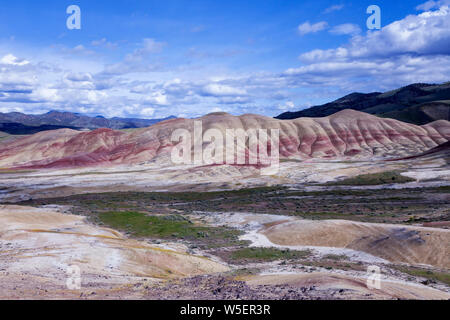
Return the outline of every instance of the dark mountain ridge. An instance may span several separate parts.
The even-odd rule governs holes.
[[[419,83],[413,84],[394,90],[383,93],[378,92],[368,93],[352,93],[334,101],[323,105],[313,107],[296,112],[286,112],[276,117],[278,119],[293,119],[303,117],[325,117],[345,109],[351,109],[364,112],[383,117],[396,119],[402,121],[420,125],[439,120],[450,120],[450,81],[442,84],[431,84]]]

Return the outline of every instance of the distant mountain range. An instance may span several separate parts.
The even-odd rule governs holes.
[[[323,117],[328,116],[345,109],[351,109],[364,112],[386,118],[391,118],[410,123],[421,125],[438,120],[449,120],[450,112],[450,81],[440,85],[419,83],[406,86],[399,89],[383,93],[378,92],[363,94],[365,93],[353,93],[330,103],[309,108],[301,111],[284,113],[276,117],[278,119],[294,119],[302,117]]]
[[[5,113],[0,113],[0,131],[12,134],[33,134],[42,131],[65,128],[81,130],[82,129],[91,129],[106,128],[118,130],[123,129],[147,127],[162,121],[177,118],[172,116],[162,119],[155,119],[115,118],[108,119],[101,116],[93,117],[71,112],[51,111],[47,113],[39,115],[29,115],[17,112]]]

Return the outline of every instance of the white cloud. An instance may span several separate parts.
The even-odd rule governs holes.
[[[66,73],[65,79],[75,82],[84,82],[91,81],[92,79],[92,75],[89,73],[75,73],[71,72],[67,74]]]
[[[147,108],[142,108],[144,109],[139,110],[139,114],[144,117],[152,117],[154,115],[155,111],[155,109],[150,107],[145,107]]]
[[[166,44],[163,42],[159,42],[153,39],[149,38],[144,38],[140,44],[139,48],[135,49],[132,53],[127,54],[124,59],[124,60],[117,63],[109,64],[104,67],[103,73],[108,76],[121,75],[129,73],[133,73],[152,72],[157,70],[161,67],[157,62],[153,61],[150,64],[149,58],[153,55],[161,52]]]
[[[168,102],[167,95],[163,92],[165,91],[156,91],[158,92],[153,92],[144,100],[146,104],[151,104],[156,105],[165,106],[169,104]]]
[[[448,81],[448,74],[450,74],[450,55],[442,55],[418,56],[415,55],[405,54],[392,57],[385,57],[365,59],[345,59],[341,60],[331,59],[327,61],[320,61],[296,68],[292,68],[285,71],[284,75],[292,86],[317,86],[322,88],[335,87],[347,92],[356,91],[382,91],[409,84],[418,82],[431,83],[438,83]]]
[[[278,107],[279,110],[284,110],[282,111],[289,110],[293,110],[295,106],[295,104],[291,101],[287,101],[283,104],[279,104]]]
[[[361,33],[361,29],[358,25],[349,23],[345,23],[347,24],[341,24],[334,27],[329,31],[330,33],[338,35],[356,35],[360,33]]]
[[[34,90],[33,91],[30,96],[30,100],[36,102],[54,102],[63,101],[61,96],[58,94],[58,90],[49,88],[42,87]]]
[[[219,98],[218,103],[227,105],[228,104],[243,104],[251,102],[252,99],[250,97],[246,96],[242,97],[243,96],[225,96]]]
[[[310,24],[310,22],[308,21],[298,26],[298,32],[302,35],[304,35],[310,33],[315,33],[323,30],[327,28],[328,27],[328,23],[324,21],[318,22],[314,24]]]
[[[132,62],[141,61],[149,56],[149,55],[161,52],[162,51],[164,46],[165,46],[165,43],[156,41],[156,40],[150,38],[146,38],[142,40],[140,47],[141,48],[136,49],[133,53],[129,54],[125,57],[125,61],[130,62]]]
[[[92,46],[97,47],[102,47],[110,49],[113,49],[117,47],[118,45],[119,44],[115,43],[109,41],[105,38],[104,38],[97,40],[93,40],[91,43]]]
[[[91,56],[97,54],[92,50],[87,49],[84,45],[80,44],[74,47],[70,48],[65,46],[57,45],[55,45],[52,47],[59,48],[62,53],[69,55],[80,55]]]
[[[339,11],[343,9],[344,7],[343,3],[338,5],[333,5],[325,9],[323,13],[327,14],[335,11]]]
[[[29,64],[29,61],[28,61],[24,59],[20,59],[15,56],[12,54],[7,54],[0,59],[0,64],[10,65],[17,66],[23,66]]]
[[[85,91],[81,91],[82,95],[78,98],[80,102],[81,103],[87,105],[92,105],[101,104],[108,97],[107,93],[99,91],[93,90],[87,90]]]
[[[243,89],[236,88],[226,85],[225,85],[213,83],[214,84],[209,84],[203,87],[203,94],[206,95],[219,97],[228,96],[240,96],[245,95],[248,93]]]
[[[442,6],[446,5],[450,5],[450,0],[440,0],[436,1],[432,0],[430,0],[426,2],[421,4],[416,7],[416,10],[421,11],[428,11],[432,9],[436,9]]]
[[[289,110],[305,106],[305,101],[311,104],[354,91],[383,91],[414,82],[446,82],[450,73],[449,8],[443,7],[438,10],[409,16],[385,26],[382,30],[356,34],[356,28],[347,24],[336,26],[328,31],[352,36],[345,45],[325,50],[318,49],[303,53],[300,57],[302,63],[283,72],[268,72],[257,70],[253,72],[230,70],[219,63],[205,66],[187,63],[168,69],[164,64],[165,56],[157,54],[164,50],[165,43],[146,38],[120,59],[106,65],[103,55],[64,55],[62,50],[54,50],[49,56],[23,55],[16,52],[0,57],[0,110],[21,110],[27,113],[45,112],[54,109],[114,116],[156,118],[172,114],[193,117],[207,113],[214,107],[236,114],[248,112],[274,115],[281,110]],[[302,29],[305,34],[329,28],[326,22],[308,23]],[[105,46],[108,39],[99,39],[88,48]],[[80,52],[87,49],[83,46],[78,48]]]
[[[337,59],[337,60],[348,59],[384,57],[390,57],[394,55],[405,54],[450,54],[450,14],[450,10],[448,6],[443,6],[439,10],[425,12],[419,15],[410,15],[403,19],[392,23],[386,26],[379,31],[370,31],[364,36],[356,36],[352,38],[349,44],[335,49],[323,50],[314,50],[303,54],[299,57],[302,61],[309,62]]]

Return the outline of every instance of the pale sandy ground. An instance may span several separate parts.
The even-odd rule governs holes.
[[[168,245],[158,246],[126,238],[116,231],[89,225],[81,217],[62,214],[51,209],[35,209],[13,206],[0,206],[0,299],[21,298],[29,299],[44,298],[145,298],[145,288],[163,280],[227,271],[231,267],[217,261],[187,254],[182,246]],[[270,176],[261,176],[258,169],[239,167],[162,167],[158,164],[121,168],[101,168],[95,169],[5,173],[0,173],[0,201],[17,201],[34,197],[57,197],[76,193],[136,190],[143,191],[156,191],[217,190],[281,184],[301,188],[325,188],[306,185],[312,183],[321,183],[359,174],[401,169],[407,171],[406,175],[423,180],[434,179],[438,181],[392,185],[388,187],[411,187],[447,185],[450,178],[445,168],[434,162],[420,167],[407,162],[387,163],[382,161],[360,162],[293,162],[282,163],[278,174]],[[210,222],[238,226],[247,231],[245,238],[252,241],[253,245],[295,248],[313,248],[317,255],[344,254],[351,260],[379,264],[394,262],[403,262],[449,268],[449,230],[380,224],[368,224],[345,221],[311,221],[279,216],[218,214]],[[339,274],[322,270],[320,274],[261,275],[249,280],[249,284],[285,282],[302,286],[306,283],[324,287],[357,289],[360,296],[366,292],[364,276],[356,274]],[[377,298],[438,298],[449,299],[448,290],[437,290],[415,284],[382,279],[387,283],[382,292],[377,293]],[[71,265],[79,265],[82,273],[82,290],[67,290],[67,267]]]
[[[79,297],[81,293],[101,295],[107,292],[112,295],[116,292],[128,291],[129,287],[143,282],[150,283],[157,281],[195,275],[215,273],[227,271],[229,267],[203,257],[190,255],[176,247],[169,249],[149,244],[145,242],[127,239],[114,230],[92,226],[86,223],[82,217],[63,214],[46,209],[39,209],[16,206],[0,206],[0,299],[21,298],[66,297]],[[80,267],[83,291],[72,291],[67,289],[66,284],[68,277],[67,268],[73,265]]]
[[[243,277],[249,285],[270,285],[285,284],[296,287],[315,287],[320,291],[339,292],[340,298],[352,299],[366,296],[371,299],[450,299],[450,287],[442,285],[425,286],[417,282],[411,282],[408,278],[391,272],[386,268],[391,263],[403,263],[432,268],[436,267],[449,269],[450,230],[411,226],[365,223],[337,220],[314,221],[285,216],[236,212],[238,213],[204,213],[204,220],[214,225],[223,225],[236,227],[246,232],[240,239],[251,241],[252,247],[272,247],[295,250],[311,250],[315,258],[321,259],[327,255],[347,256],[348,261],[361,262],[366,266],[373,265],[381,267],[381,289],[369,289],[366,284],[368,275],[366,271],[346,271],[337,269],[329,270],[324,268],[282,265],[274,264],[266,267],[264,272],[255,276]],[[261,267],[261,265],[251,265],[247,267]],[[387,235],[393,239],[386,239]]]
[[[249,277],[246,281],[250,286],[261,285],[279,285],[286,284],[291,286],[304,288],[313,287],[317,290],[327,290],[333,292],[337,292],[341,291],[340,297],[346,299],[354,299],[356,294],[360,300],[364,295],[368,296],[372,299],[382,300],[383,299],[423,299],[427,300],[436,299],[450,299],[450,294],[435,289],[417,285],[417,286],[405,283],[383,280],[380,282],[380,289],[372,288],[368,288],[366,278],[353,277],[345,275],[315,272],[317,273],[297,274],[283,274],[261,275]]]
[[[4,173],[0,172],[0,202],[26,200],[30,198],[40,198],[59,197],[74,194],[103,192],[134,191],[209,191],[260,186],[283,185],[304,188],[312,183],[324,183],[345,177],[350,177],[362,174],[396,170],[409,170],[408,175],[416,175],[418,171],[423,172],[424,169],[416,170],[406,163],[399,163],[379,161],[364,162],[312,161],[302,162],[293,161],[281,163],[277,173],[267,176],[261,175],[258,169],[251,167],[239,167],[226,165],[205,167],[183,166],[164,166],[160,163],[124,167],[59,170],[47,170]],[[445,183],[450,183],[450,177],[444,172],[439,171],[435,176],[443,181],[428,182],[430,186],[441,185]],[[437,168],[428,168],[427,174],[430,178]],[[418,187],[418,183],[411,183],[400,187]]]
[[[0,206],[0,299],[140,299],[147,298],[153,287],[162,281],[206,274],[216,274],[228,271],[233,267],[204,257],[187,254],[182,245],[169,243],[158,246],[141,241],[127,239],[115,230],[88,225],[82,217],[60,213],[48,208],[33,208],[10,205]],[[281,268],[274,266],[275,270],[268,270],[267,273],[245,279],[249,286],[287,284],[295,288],[315,286],[314,295],[321,292],[326,295],[340,291],[339,297],[349,299],[367,297],[379,299],[449,299],[450,295],[444,291],[398,280],[383,279],[381,290],[374,291],[365,285],[366,279],[363,275],[356,273],[340,274],[335,272],[289,273],[280,273]],[[256,223],[263,226],[266,231],[272,227],[288,225],[295,221],[290,218],[261,215],[245,216],[246,224]],[[81,271],[81,289],[69,289],[66,285],[68,277],[67,266],[78,265]]]
[[[272,242],[279,245],[296,246],[312,246],[346,248],[364,252],[391,262],[400,262],[412,264],[423,264],[443,268],[450,268],[450,230],[444,229],[397,225],[365,223],[341,220],[312,221],[306,220],[298,220],[269,227],[261,232]]]
[[[213,224],[237,227],[247,232],[241,239],[251,241],[253,246],[287,248],[300,250],[312,249],[319,255],[335,254],[347,256],[350,260],[371,263],[386,263],[390,262],[428,265],[443,268],[450,268],[450,230],[415,226],[367,223],[343,220],[308,220],[299,218],[275,215],[244,213],[232,213],[210,214],[206,216],[206,220]]]

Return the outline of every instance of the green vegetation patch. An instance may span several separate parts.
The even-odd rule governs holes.
[[[249,261],[247,260],[256,261],[264,261],[287,260],[293,260],[304,259],[310,256],[312,253],[308,250],[300,251],[296,251],[287,249],[265,248],[255,248],[243,248],[233,251],[230,257],[232,260],[243,261]]]
[[[53,204],[70,206],[73,214],[88,216],[94,222],[101,222],[94,219],[100,212],[121,211],[129,211],[149,213],[156,213],[160,215],[179,215],[179,214],[199,216],[199,212],[245,212],[275,214],[297,216],[309,219],[343,219],[367,222],[384,223],[382,222],[397,223],[444,221],[450,220],[450,201],[444,196],[450,192],[450,186],[429,188],[381,189],[368,189],[363,187],[355,189],[327,186],[322,190],[311,191],[297,190],[276,186],[229,191],[201,192],[138,192],[92,193],[57,198],[35,199],[20,202],[19,205],[38,206]],[[211,246],[221,247],[219,243],[215,245],[210,242]],[[414,221],[409,220],[414,216]]]
[[[1,169],[0,167],[0,174],[8,174],[25,173],[32,173],[36,171],[36,170],[17,169]]]
[[[402,183],[413,182],[416,180],[411,178],[403,176],[397,171],[388,171],[390,172],[385,172],[369,174],[365,174],[354,177],[348,178],[340,181],[327,183],[327,185],[334,185],[332,186],[341,185],[355,186],[368,185],[380,185],[385,184]]]
[[[399,271],[413,276],[425,278],[430,280],[437,281],[444,283],[447,285],[450,285],[450,273],[448,272],[433,271],[425,269],[413,267],[401,266],[397,266],[394,268]]]
[[[151,216],[144,213],[131,211],[111,211],[109,212],[103,212],[98,214],[99,220],[103,223],[114,229],[125,231],[136,237],[158,238],[167,239],[175,238],[188,239],[195,239],[210,238],[215,239],[219,238],[232,240],[237,238],[240,232],[232,229],[199,226],[194,224],[188,219],[182,216]]]
[[[329,254],[327,255],[326,255],[322,258],[329,260],[337,261],[346,260],[348,259],[347,256],[343,255]]]

